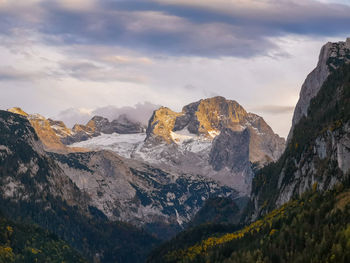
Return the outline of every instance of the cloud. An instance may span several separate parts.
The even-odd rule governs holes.
[[[79,109],[75,108],[70,108],[60,112],[58,115],[53,117],[53,119],[63,121],[66,125],[66,126],[71,128],[76,124],[86,124],[92,117],[91,112],[93,111],[88,109],[82,108]]]
[[[254,107],[250,110],[254,112],[259,112],[269,114],[277,114],[275,115],[282,114],[288,114],[293,113],[294,109],[294,106],[290,106],[274,105],[261,105],[263,106]]]
[[[0,67],[0,81],[31,81],[43,78],[44,76],[45,75],[39,72],[24,71],[16,69],[12,67]]]
[[[117,81],[122,82],[143,83],[147,81],[147,77],[135,72],[124,70],[122,71],[118,69],[113,67],[109,67],[105,65],[99,65],[90,61],[63,61],[59,63],[61,72],[73,78],[81,80],[85,80],[99,82],[112,82]]]
[[[154,110],[158,109],[161,105],[156,105],[152,103],[148,102],[145,102],[141,103],[137,103],[136,105],[132,106],[121,107],[111,106],[102,107],[97,109],[92,112],[92,115],[98,115],[103,116],[109,119],[109,120],[113,120],[124,114],[130,119],[141,123],[145,125],[147,125],[149,120],[152,115]]]
[[[158,109],[161,106],[153,104],[149,102],[145,102],[141,103],[138,103],[133,106],[118,107],[114,106],[107,106],[98,108],[93,110],[92,109],[78,108],[70,108],[60,112],[57,116],[53,117],[54,119],[61,120],[69,127],[72,127],[76,124],[85,124],[94,116],[102,116],[107,118],[111,121],[118,118],[119,116],[124,114],[131,120],[142,123],[143,125],[147,125],[149,120],[152,115],[154,110]]]
[[[186,1],[182,0],[123,0],[119,1],[67,0],[38,1],[33,0],[21,5],[10,4],[11,1],[5,1],[0,11],[1,16],[0,20],[4,30],[9,30],[15,27],[23,27],[34,28],[43,35],[49,45],[71,45],[75,44],[115,46],[132,49],[156,55],[219,57],[225,56],[248,57],[281,53],[277,46],[271,38],[284,36],[290,34],[297,34],[311,36],[325,36],[341,34],[349,32],[350,16],[350,6],[346,5],[327,3],[311,0],[256,0],[234,1],[219,0],[215,1],[203,0]],[[32,10],[28,12],[31,6],[35,7],[34,16]]]

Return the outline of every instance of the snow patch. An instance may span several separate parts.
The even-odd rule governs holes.
[[[146,138],[146,133],[128,134],[122,134],[114,133],[112,134],[103,134],[85,141],[79,142],[68,146],[71,147],[80,147],[89,149],[94,150],[109,150],[113,151],[122,156],[127,158],[131,158],[131,156],[136,150],[140,148],[140,146]]]
[[[220,134],[220,131],[214,130],[209,130],[208,132],[212,139],[213,138],[214,138]]]

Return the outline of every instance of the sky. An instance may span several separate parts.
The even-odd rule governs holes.
[[[0,110],[18,106],[29,113],[39,113],[47,117],[61,119],[71,126],[75,123],[84,123],[96,113],[112,119],[123,113],[132,114],[136,120],[146,120],[153,110],[161,104],[179,112],[184,105],[205,98],[219,95],[237,101],[247,110],[263,117],[277,134],[286,137],[289,131],[294,107],[298,99],[301,86],[307,75],[316,66],[320,49],[328,41],[343,41],[350,36],[350,0],[166,0],[0,0]]]

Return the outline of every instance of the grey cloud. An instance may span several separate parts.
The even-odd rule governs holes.
[[[100,115],[106,117],[111,120],[115,119],[119,116],[123,114],[127,115],[130,119],[141,123],[145,125],[147,125],[149,120],[152,115],[154,110],[158,109],[161,105],[156,105],[149,102],[142,102],[144,103],[139,103],[135,105],[132,107],[128,106],[124,107],[108,106],[100,108],[97,109],[92,112],[92,115]]]
[[[289,106],[271,105],[261,105],[263,106],[253,107],[251,110],[251,111],[256,112],[260,112],[270,114],[283,114],[292,113],[294,110],[294,106]]]
[[[81,80],[86,80],[100,82],[108,82],[117,81],[122,82],[143,83],[147,81],[146,76],[136,72],[131,72],[124,69],[124,70],[113,67],[109,67],[105,65],[97,65],[92,62],[82,61],[62,61],[59,66],[62,72],[67,75],[74,78]]]
[[[131,120],[139,122],[147,126],[149,120],[152,115],[154,110],[158,109],[161,106],[153,104],[149,102],[144,102],[142,103],[137,103],[136,105],[132,106],[119,107],[115,106],[109,106],[101,107],[91,111],[83,109],[70,108],[60,112],[57,116],[53,117],[54,119],[61,120],[69,127],[72,127],[76,124],[86,124],[92,117],[97,115],[102,116],[107,118],[111,121],[118,118],[120,115],[124,114]]]
[[[317,36],[333,35],[349,33],[350,15],[350,6],[331,4],[326,4],[310,0],[299,1],[293,0],[279,0],[259,1],[264,4],[264,8],[257,6],[258,1],[247,1],[248,4],[242,6],[241,2],[218,1],[215,8],[210,5],[211,1],[203,1],[204,5],[199,5],[200,1],[154,1],[131,0],[125,1],[103,1],[89,9],[68,9],[61,6],[58,1],[42,1],[40,5],[41,13],[45,13],[41,21],[29,20],[28,26],[37,28],[44,35],[47,42],[56,45],[84,44],[89,45],[116,45],[149,53],[180,56],[187,55],[212,57],[217,56],[225,56],[248,57],[259,55],[279,54],[278,48],[271,38],[288,34],[295,34]],[[17,20],[22,20],[27,18],[13,16],[6,19],[7,26],[13,27],[18,24]]]
[[[32,81],[41,78],[45,76],[41,73],[39,72],[34,72],[19,70],[12,67],[0,67],[0,81]]]
[[[76,124],[85,124],[90,120],[92,116],[91,115],[88,111],[85,111],[74,108],[70,108],[60,112],[59,114],[53,117],[52,118],[52,119],[59,120],[63,121],[66,125],[66,126],[71,128]]]

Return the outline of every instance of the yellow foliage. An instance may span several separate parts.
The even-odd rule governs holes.
[[[6,229],[11,235],[13,232],[13,228],[11,226],[7,226]]]
[[[187,250],[172,251],[165,257],[170,258],[177,258],[178,256],[192,260],[198,255],[203,254],[207,254],[208,250],[216,246],[218,246],[231,241],[243,238],[247,234],[251,234],[258,233],[261,229],[266,228],[271,228],[274,220],[279,219],[285,217],[285,208],[292,208],[298,206],[299,204],[297,200],[288,202],[279,208],[274,210],[267,215],[262,219],[254,222],[242,229],[233,233],[224,234],[223,236],[219,237],[210,237],[200,243],[188,248]],[[271,229],[270,235],[273,235],[278,229]]]
[[[0,246],[0,261],[4,260],[4,262],[10,262],[14,260],[14,254],[12,248],[7,246]]]
[[[269,234],[271,236],[277,232],[277,230],[276,229],[272,229]]]
[[[37,254],[43,252],[41,250],[33,248],[31,248],[31,253],[33,254]]]

